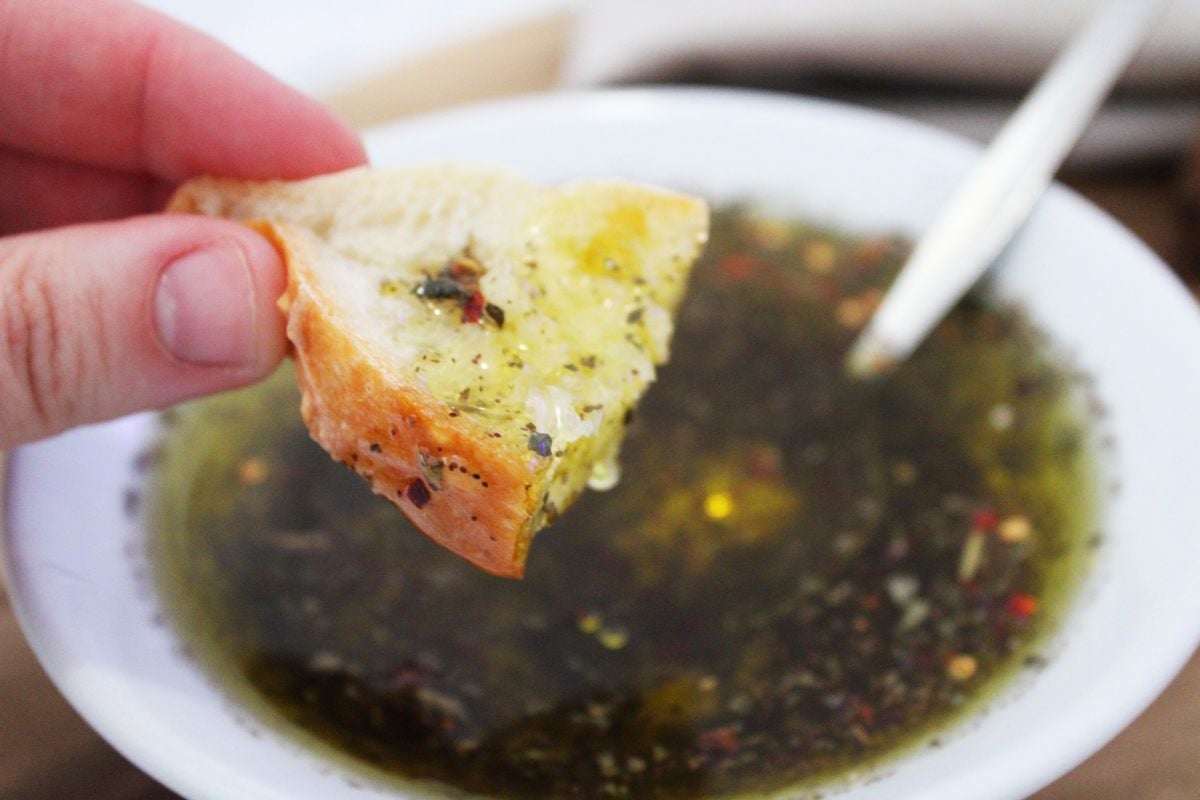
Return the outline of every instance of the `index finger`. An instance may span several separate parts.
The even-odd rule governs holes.
[[[177,181],[203,172],[250,178],[296,178],[358,165],[365,160],[361,144],[351,129],[317,102],[284,85],[211,38],[145,8],[116,0],[11,0],[0,7],[0,144],[34,153],[109,168],[145,172],[167,181]]]

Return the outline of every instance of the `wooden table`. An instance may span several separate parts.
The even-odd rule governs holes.
[[[43,674],[21,636],[0,585],[0,800],[159,800],[176,796],[133,767],[95,735],[64,701]],[[564,18],[538,21],[504,34],[503,39],[475,42],[404,66],[400,71],[326,99],[353,120],[363,125],[417,110],[494,95],[546,88],[553,83],[563,46]],[[1193,800],[1200,797],[1200,652],[1157,702],[1121,735],[1090,760],[1031,800]],[[1200,286],[1200,250],[1194,241],[1200,226],[1200,213],[1184,207],[1184,165],[1175,163],[1113,175],[1076,176],[1068,181],[1138,234],[1193,286]],[[396,86],[417,87],[400,93]],[[429,81],[442,81],[432,91]]]

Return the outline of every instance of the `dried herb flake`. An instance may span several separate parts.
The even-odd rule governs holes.
[[[528,448],[540,456],[546,457],[551,455],[552,449],[552,437],[548,434],[540,432],[535,432],[530,435],[528,442]]]
[[[429,489],[424,482],[420,478],[416,478],[409,483],[406,493],[407,498],[419,509],[425,507],[431,499],[431,494]]]

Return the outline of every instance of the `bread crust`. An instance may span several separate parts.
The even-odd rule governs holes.
[[[544,463],[527,453],[514,453],[480,423],[430,395],[388,374],[386,359],[374,356],[371,343],[355,337],[322,292],[308,265],[302,233],[268,221],[252,224],[275,244],[287,264],[288,283],[279,305],[287,317],[287,331],[302,397],[301,412],[312,437],[333,456],[369,482],[373,491],[391,501],[428,537],[487,572],[506,577],[522,578]]]
[[[539,187],[504,169],[431,164],[384,172],[360,169],[298,182],[258,182],[202,177],[181,186],[166,210],[235,219],[260,231],[275,245],[287,266],[287,287],[280,301],[302,398],[301,413],[313,439],[401,510],[428,537],[487,572],[506,577],[522,578],[531,538],[579,496],[591,478],[613,469],[626,414],[667,356],[670,319],[708,228],[704,201],[620,181],[581,181],[555,188]],[[443,316],[445,297],[415,292],[434,277],[430,263],[452,264],[461,257],[474,262],[481,279],[474,293],[475,317]]]

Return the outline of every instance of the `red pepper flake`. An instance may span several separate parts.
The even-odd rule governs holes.
[[[904,537],[898,537],[890,540],[886,549],[886,556],[889,561],[898,561],[903,559],[908,555],[910,548],[910,543],[908,539]]]
[[[719,268],[721,275],[726,279],[733,282],[738,282],[744,280],[752,274],[755,268],[755,262],[753,258],[745,253],[736,252],[727,255],[720,260]]]
[[[889,238],[881,237],[866,242],[848,254],[848,260],[857,272],[861,272],[877,266],[885,257],[895,249],[895,242]]]
[[[476,289],[468,297],[462,306],[462,321],[465,323],[475,323],[479,322],[483,315],[485,304],[484,296],[480,290]]]
[[[406,493],[407,498],[413,503],[416,508],[420,509],[427,505],[431,498],[430,490],[421,478],[415,478],[409,483]]]
[[[387,678],[389,686],[393,691],[397,691],[427,684],[434,676],[434,671],[419,663],[409,661],[401,663]]]
[[[732,726],[722,726],[701,732],[698,738],[700,747],[704,750],[713,753],[724,755],[728,755],[736,752],[740,749],[741,745],[737,730]]]
[[[842,291],[837,281],[833,279],[828,278],[818,281],[814,287],[817,297],[825,303],[830,304],[834,303],[842,297]]]
[[[783,459],[781,451],[777,446],[764,444],[753,446],[746,457],[746,469],[750,476],[761,479],[776,477],[782,472],[783,464]]]
[[[983,507],[978,509],[972,514],[971,521],[971,527],[984,532],[989,532],[994,530],[999,520],[997,512],[993,509],[989,507]]]
[[[451,260],[443,270],[442,275],[458,283],[469,290],[477,288],[480,278],[484,272],[482,265],[472,257],[465,255]]]
[[[1038,605],[1037,599],[1029,594],[1014,592],[1008,598],[1006,602],[1006,609],[1011,615],[1020,619],[1026,619],[1030,617],[1037,611]]]
[[[479,281],[484,272],[483,266],[469,256],[465,255],[453,260],[436,276],[428,276],[414,288],[414,293],[421,298],[432,301],[451,300],[456,301],[462,311],[462,323],[480,323],[485,316],[500,328],[504,327],[505,313],[500,307],[487,301],[479,287]]]

